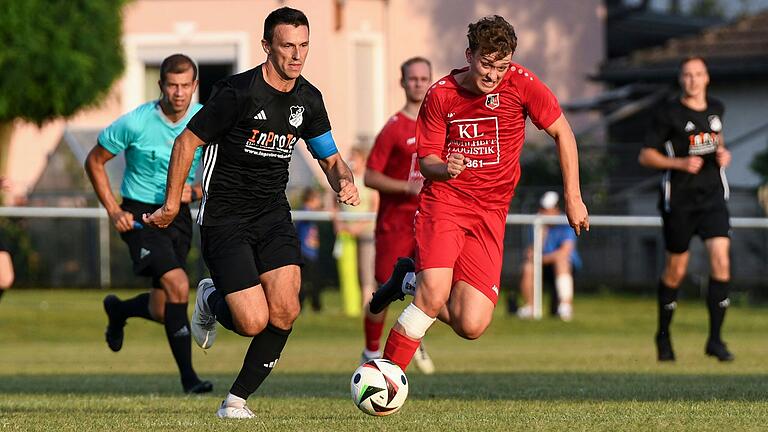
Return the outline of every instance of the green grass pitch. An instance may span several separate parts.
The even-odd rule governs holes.
[[[703,354],[708,324],[703,301],[682,299],[671,328],[678,361],[674,364],[657,364],[652,341],[656,318],[655,301],[650,298],[602,297],[576,297],[574,322],[566,324],[549,318],[539,322],[523,322],[505,315],[501,307],[487,333],[477,341],[462,341],[440,322],[431,329],[425,341],[439,371],[431,377],[409,369],[410,396],[400,413],[384,418],[367,417],[353,406],[348,383],[362,350],[362,320],[341,316],[337,293],[327,293],[323,313],[306,312],[299,318],[279,364],[264,386],[248,401],[258,418],[244,421],[221,421],[213,415],[239,369],[248,341],[220,328],[216,345],[206,353],[193,346],[194,365],[202,377],[214,381],[214,394],[202,397],[183,396],[161,325],[134,319],[128,323],[123,351],[112,354],[102,339],[106,320],[100,305],[104,291],[14,290],[7,293],[0,304],[0,431],[392,431],[589,431],[688,430],[692,431],[765,430],[768,420],[768,314],[765,308],[737,305],[729,310],[725,328],[725,337],[737,360],[725,365]],[[133,292],[118,292],[121,297],[137,294]]]

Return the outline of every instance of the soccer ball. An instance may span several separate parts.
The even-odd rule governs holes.
[[[374,416],[386,416],[396,412],[403,406],[408,394],[408,381],[400,367],[388,360],[382,359],[374,359],[363,364],[353,373],[351,381],[351,390],[352,400],[359,409],[365,413]]]

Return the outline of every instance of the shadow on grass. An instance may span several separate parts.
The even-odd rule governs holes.
[[[731,375],[717,374],[695,375],[671,374],[569,373],[504,373],[440,374],[429,376],[411,374],[410,399],[508,400],[621,401],[705,401],[712,400],[735,401],[768,401],[768,375]],[[70,375],[34,375],[0,376],[0,398],[16,394],[141,396],[149,394],[176,396],[181,394],[178,378],[173,375],[154,374]],[[349,376],[345,374],[302,374],[279,373],[270,377],[257,394],[265,397],[288,398],[347,398],[349,394]],[[204,377],[213,380],[215,387],[213,395],[219,396],[228,390],[235,375],[220,374]]]

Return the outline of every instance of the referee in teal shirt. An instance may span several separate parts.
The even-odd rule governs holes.
[[[141,224],[141,215],[153,212],[164,203],[166,180],[172,147],[176,136],[182,132],[191,118],[203,106],[190,103],[197,86],[197,66],[187,55],[175,54],[163,60],[160,70],[160,99],[146,103],[121,117],[101,132],[98,141],[86,159],[85,168],[97,195],[124,242],[128,245],[135,275],[152,278],[152,291],[123,301],[114,295],[108,295],[103,302],[108,318],[106,341],[111,350],[117,352],[123,347],[124,327],[128,318],[139,317],[163,324],[170,347],[180,372],[183,390],[187,393],[204,393],[212,391],[212,383],[199,379],[191,364],[191,339],[187,314],[189,283],[184,267],[191,243],[192,225],[189,203],[201,197],[200,185],[192,186],[195,171],[200,159],[201,151],[197,151],[185,185],[182,200],[184,206],[168,229],[162,230]],[[121,152],[125,154],[126,166],[121,187],[122,203],[118,203],[112,191],[104,165]]]

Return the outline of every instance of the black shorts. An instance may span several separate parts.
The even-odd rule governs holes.
[[[255,286],[261,283],[260,274],[288,265],[303,265],[298,236],[291,218],[290,207],[287,202],[281,202],[264,209],[260,214],[253,218],[227,225],[201,226],[202,254],[217,290],[221,290],[225,295]]]
[[[133,265],[133,272],[139,276],[151,277],[153,288],[162,288],[160,284],[160,278],[169,271],[178,268],[184,268],[191,244],[192,234],[192,221],[189,206],[182,203],[179,213],[172,223],[166,229],[160,229],[141,223],[145,226],[140,229],[135,229],[120,234],[122,239],[128,246]],[[131,213],[136,221],[141,222],[143,213],[151,213],[161,206],[152,204],[148,204],[125,198],[121,205],[122,209]]]
[[[698,235],[703,240],[718,237],[730,237],[730,230],[729,211],[724,201],[708,207],[693,209],[674,209],[669,212],[662,212],[664,238],[666,250],[670,253],[680,254],[687,251],[691,240],[694,235]]]

